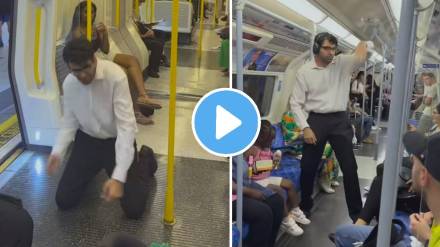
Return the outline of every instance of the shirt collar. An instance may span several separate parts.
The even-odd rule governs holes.
[[[97,59],[97,63],[95,76],[94,80],[100,80],[104,79],[104,69],[103,65],[104,66],[101,60],[97,58],[95,59]]]
[[[325,69],[329,66],[325,67],[321,67],[316,64],[315,58],[312,58],[311,64],[311,68],[314,69]],[[336,57],[334,57],[332,61],[329,65],[331,64],[335,64],[336,62]]]

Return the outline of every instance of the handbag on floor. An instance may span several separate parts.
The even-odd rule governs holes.
[[[139,172],[142,177],[146,179],[150,178],[148,177],[153,177],[158,167],[154,152],[151,148],[145,145],[142,145],[140,150],[138,154],[138,158]]]

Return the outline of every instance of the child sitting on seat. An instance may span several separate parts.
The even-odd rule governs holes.
[[[270,170],[277,168],[277,167],[281,160],[281,152],[272,153],[270,149],[271,144],[275,136],[275,131],[268,120],[262,120],[260,132],[254,145],[248,150],[244,154],[245,159],[248,161],[249,167],[249,171],[252,172],[252,178],[257,183],[265,187],[267,187],[279,193],[283,194],[283,191],[278,190],[280,187],[286,190],[288,199],[285,205],[284,210],[285,217],[283,220],[281,227],[286,231],[295,236],[303,235],[303,230],[295,223],[297,222],[304,225],[310,224],[310,221],[299,208],[299,196],[296,191],[293,184],[290,180],[279,177],[270,176]],[[292,207],[293,209],[289,211]]]

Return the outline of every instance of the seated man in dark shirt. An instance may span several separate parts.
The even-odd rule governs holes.
[[[161,32],[156,30],[156,31],[152,29],[152,25],[143,23],[135,19],[134,21],[137,27],[137,29],[144,43],[147,47],[150,52],[149,60],[149,64],[146,71],[148,76],[155,78],[159,78],[159,67],[162,61],[165,66],[169,66],[166,58],[163,54],[163,50],[166,39],[165,34]],[[141,0],[140,3],[145,2]]]

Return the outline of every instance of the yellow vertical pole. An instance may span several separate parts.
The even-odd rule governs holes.
[[[146,0],[144,6],[145,4],[145,20],[143,21],[148,22],[149,13],[150,13],[149,9],[150,1]]]
[[[116,0],[116,3],[115,10],[116,8],[115,12],[116,10],[115,17],[115,27],[118,28],[120,27],[120,0]]]
[[[139,17],[139,0],[135,0],[134,4],[135,3],[134,9],[135,7],[134,11],[136,19],[137,18]]]
[[[87,18],[86,35],[88,40],[91,41],[92,39],[92,2],[91,0],[87,0]]]
[[[155,0],[150,0],[150,23],[154,21],[155,19],[154,13],[155,11]]]
[[[200,13],[199,20],[200,24],[199,31],[199,41],[198,52],[198,56],[199,60],[201,58],[202,50],[203,33],[204,27],[204,0],[200,0]]]
[[[179,0],[173,0],[172,11],[172,22],[171,45],[171,53],[170,76],[169,119],[168,142],[168,154],[167,177],[167,186],[165,202],[165,207],[164,220],[165,224],[175,224],[174,207],[174,154],[175,132],[175,119],[176,97],[176,88],[177,66],[177,50],[178,42]]]
[[[218,0],[214,0],[214,22],[216,26],[218,22],[217,17],[218,19],[218,12],[217,14],[218,10]]]
[[[39,61],[40,55],[39,57],[40,49],[40,41],[41,23],[42,7],[38,6],[35,10],[35,23],[36,27],[35,30],[34,51],[34,78],[37,88],[41,87],[42,82],[40,77],[39,66]]]

